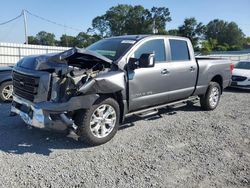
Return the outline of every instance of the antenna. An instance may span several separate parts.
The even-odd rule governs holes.
[[[27,37],[28,28],[27,23],[26,10],[23,10],[22,13],[24,20],[24,24],[25,38],[25,44],[28,44],[28,35]]]

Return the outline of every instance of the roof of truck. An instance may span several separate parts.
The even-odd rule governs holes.
[[[115,38],[129,40],[136,40],[137,41],[149,36],[150,35],[121,35],[123,36],[119,36],[109,37],[111,38]]]
[[[118,36],[110,37],[110,39],[115,38],[127,40],[133,40],[138,41],[144,38],[157,36],[161,36],[173,38],[178,38],[187,39],[187,38],[179,36],[165,35],[157,35],[149,34],[147,35],[126,35]]]

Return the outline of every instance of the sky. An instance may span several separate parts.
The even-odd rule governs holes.
[[[245,35],[250,36],[250,0],[208,0],[204,1],[198,0],[125,0],[90,0],[18,0],[5,0],[1,2],[0,11],[0,23],[13,18],[20,14],[24,8],[32,13],[58,23],[76,28],[85,31],[91,26],[92,19],[103,14],[111,7],[120,4],[141,5],[150,10],[153,6],[160,7],[166,7],[170,10],[172,21],[165,26],[167,30],[176,28],[182,24],[185,18],[194,17],[200,22],[205,24],[214,19],[222,19],[228,21],[232,21],[236,22],[245,34]],[[57,39],[63,34],[76,36],[79,32],[78,31],[48,23],[28,14],[27,13],[28,35],[35,35],[42,30],[54,33]],[[24,27],[23,18],[18,19],[5,25],[0,25],[0,42],[9,42],[22,43],[25,41],[24,32]]]

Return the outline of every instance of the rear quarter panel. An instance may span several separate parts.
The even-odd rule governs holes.
[[[208,59],[197,59],[198,64],[199,68],[199,71],[197,85],[194,95],[198,95],[205,94],[206,91],[210,81],[216,76],[218,75],[222,77],[222,81],[223,81],[222,85],[223,89],[229,86],[231,78],[231,73],[230,66],[231,62],[228,60]]]

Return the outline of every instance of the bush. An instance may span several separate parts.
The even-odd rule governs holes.
[[[242,50],[242,47],[235,45],[231,46],[230,47],[228,50],[231,51],[237,51]]]
[[[230,48],[228,44],[224,43],[223,45],[217,45],[215,49],[215,50],[220,51],[228,51]]]

